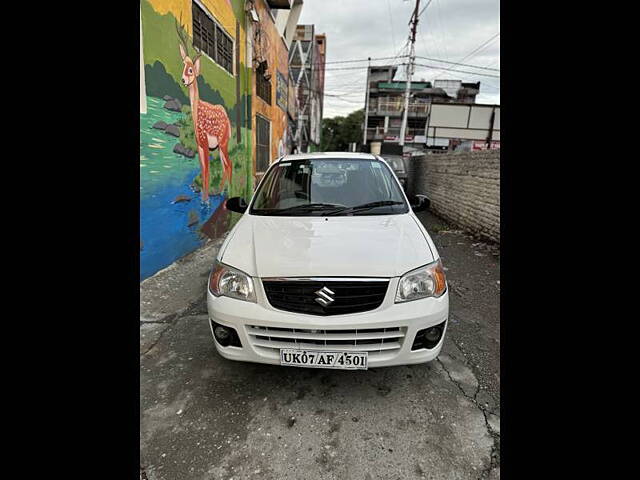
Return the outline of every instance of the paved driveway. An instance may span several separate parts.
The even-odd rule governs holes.
[[[140,390],[141,400],[141,478],[154,479],[422,479],[464,479],[499,478],[500,429],[499,424],[499,252],[451,229],[428,212],[420,217],[435,240],[446,268],[451,291],[451,321],[443,351],[437,360],[428,364],[353,372],[291,368],[232,362],[217,356],[208,327],[204,297],[179,311],[141,324]],[[146,293],[145,301],[153,305],[154,295]]]

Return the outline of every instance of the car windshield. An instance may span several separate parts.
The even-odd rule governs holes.
[[[387,166],[377,159],[299,159],[282,161],[270,169],[255,196],[249,213],[255,215],[303,216],[336,215],[385,215],[407,213],[408,207],[400,189]]]

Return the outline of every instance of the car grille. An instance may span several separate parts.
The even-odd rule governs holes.
[[[266,353],[278,353],[281,348],[294,348],[306,350],[364,352],[368,352],[371,358],[383,355],[396,354],[402,346],[407,328],[401,327],[355,329],[308,329],[269,327],[248,325],[246,327],[248,336],[253,346],[259,348],[266,349]]]
[[[383,302],[389,283],[388,279],[355,281],[350,280],[273,280],[263,279],[262,283],[269,302],[275,308],[291,312],[325,316],[330,315],[341,315],[368,311],[378,308]],[[319,297],[317,292],[325,287],[332,292],[333,302],[325,306],[316,302]]]

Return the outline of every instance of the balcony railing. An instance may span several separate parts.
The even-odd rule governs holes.
[[[389,127],[385,133],[384,127],[371,127],[367,129],[367,140],[383,140],[387,137],[399,137],[400,133],[400,127]],[[421,128],[406,128],[405,132],[405,136],[408,137],[420,136],[425,134],[425,127]]]
[[[404,101],[381,101],[377,99],[370,99],[369,110],[370,113],[374,112],[380,115],[393,115],[402,113],[404,106]],[[429,104],[425,103],[410,103],[408,110],[410,115],[426,115],[429,110]]]

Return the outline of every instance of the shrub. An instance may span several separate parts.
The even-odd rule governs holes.
[[[179,119],[177,123],[180,127],[180,141],[183,146],[197,152],[197,145],[195,139],[192,116],[190,106],[184,105],[182,109],[184,116]]]

